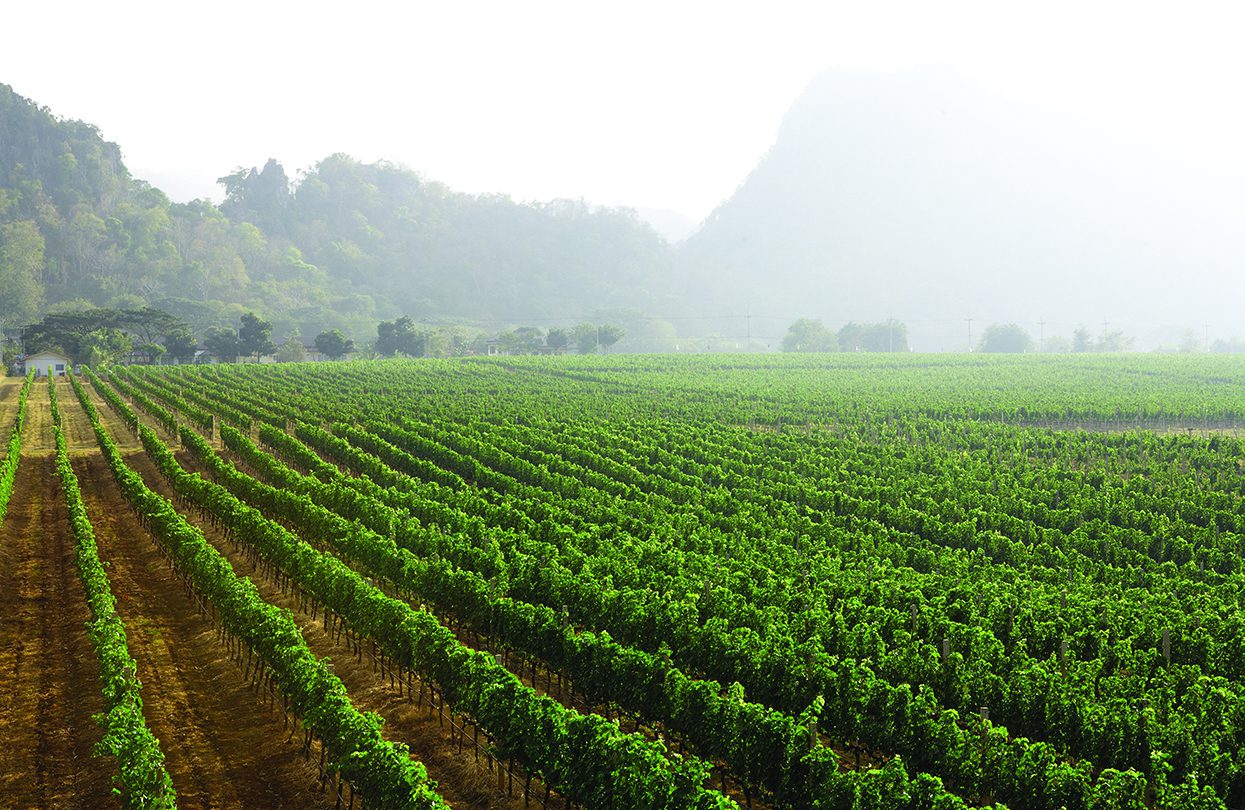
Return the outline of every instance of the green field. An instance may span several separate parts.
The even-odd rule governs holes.
[[[1245,361],[1205,357],[765,356],[532,358],[115,369],[92,394],[134,427],[184,510],[221,524],[261,570],[329,614],[374,655],[396,689],[429,689],[475,729],[526,794],[589,807],[945,808],[1000,803],[1015,808],[1238,808],[1245,799],[1244,445]],[[344,759],[343,774],[371,806],[396,806],[426,790],[420,772],[372,770]],[[291,704],[315,689],[293,674],[277,684]],[[370,730],[332,743],[372,749]]]

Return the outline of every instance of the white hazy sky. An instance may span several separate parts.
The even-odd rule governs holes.
[[[579,196],[600,203],[674,209],[698,220],[731,194],[772,143],[783,114],[818,70],[836,67],[894,69],[943,64],[1006,95],[1026,98],[1071,115],[1090,116],[1239,167],[1245,128],[1240,82],[1245,73],[1241,14],[1231,4],[1050,2],[695,2],[632,0],[625,2],[307,2],[38,2],[9,0],[0,21],[0,80],[62,116],[90,121],[121,146],[132,173],[166,190],[176,200],[222,196],[214,178],[276,156],[292,176],[334,151],[364,160],[391,159],[462,191],[506,193],[522,201]]]

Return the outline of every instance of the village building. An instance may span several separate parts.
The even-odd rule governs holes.
[[[24,373],[28,373],[33,369],[37,377],[60,376],[65,376],[72,367],[71,359],[60,352],[43,351],[26,357],[24,363]]]

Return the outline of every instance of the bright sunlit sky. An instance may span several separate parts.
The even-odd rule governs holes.
[[[389,159],[465,192],[503,192],[523,201],[581,197],[593,202],[675,210],[698,221],[731,194],[772,143],[785,111],[819,70],[838,67],[898,70],[926,65],[948,66],[993,90],[1073,115],[1097,118],[1239,166],[1245,131],[1239,84],[1245,72],[1241,17],[1230,4],[879,2],[526,2],[386,3],[374,2],[77,2],[5,4],[0,49],[0,79],[61,117],[87,120],[120,145],[132,173],[166,190],[174,200],[222,196],[215,178],[276,156],[292,176],[335,151],[366,161]]]

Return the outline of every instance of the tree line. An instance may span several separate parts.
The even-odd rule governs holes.
[[[829,329],[821,320],[802,318],[792,324],[782,339],[781,347],[784,352],[911,352],[906,324],[893,319],[875,323],[847,323],[838,330]],[[1078,327],[1070,337],[1058,336],[1036,340],[1027,330],[1015,323],[999,324],[988,325],[975,344],[970,344],[970,351],[989,353],[1022,353],[1040,351],[1054,353],[1117,352],[1130,351],[1134,341],[1121,330],[1105,330],[1096,337],[1087,327]],[[1196,336],[1186,336],[1180,351],[1198,351]],[[1233,351],[1233,346],[1217,340],[1212,351]]]
[[[380,357],[405,356],[412,357],[494,353],[505,354],[560,354],[569,351],[585,354],[607,351],[626,335],[625,329],[610,323],[596,324],[585,322],[569,328],[553,327],[546,330],[531,325],[504,330],[493,336],[482,333],[471,335],[463,328],[422,328],[406,315],[391,321],[382,321],[377,328],[377,338],[371,349]]]
[[[250,311],[242,313],[237,326],[221,325],[209,327],[198,340],[189,322],[159,309],[148,307],[130,310],[99,308],[49,314],[45,318],[16,332],[18,338],[3,341],[3,364],[11,370],[21,355],[51,350],[67,355],[73,363],[103,368],[124,361],[150,365],[193,363],[202,350],[221,362],[236,362],[240,357],[258,361],[270,355],[277,363],[306,361],[308,346],[297,336],[292,336],[279,345],[272,339],[273,323]],[[337,360],[356,354],[366,357],[415,357],[497,353],[501,354],[590,353],[608,350],[627,333],[614,324],[581,323],[569,328],[554,327],[547,330],[528,326],[508,329],[494,335],[469,331],[462,327],[434,328],[421,326],[408,316],[378,323],[376,341],[360,346],[339,329],[327,329],[316,335],[310,347],[327,359]]]
[[[828,328],[820,319],[799,319],[790,326],[781,343],[782,351],[790,352],[909,352],[907,326],[893,319],[878,323],[847,323],[837,331]]]

